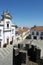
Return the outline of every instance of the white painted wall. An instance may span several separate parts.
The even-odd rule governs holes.
[[[37,39],[40,39],[41,35],[41,32],[43,32],[43,29],[42,31],[38,31],[32,30],[30,31],[32,40],[34,36],[37,36]],[[40,35],[36,35],[36,32],[40,33],[38,34]],[[34,32],[34,35],[32,35],[32,32]],[[42,35],[42,37],[43,37],[43,36]]]
[[[3,24],[0,23],[0,27],[1,33],[0,40],[1,38],[0,42],[2,43],[1,46],[2,47],[4,43],[3,42]]]
[[[9,19],[4,19],[4,29],[7,30],[8,29],[7,26],[7,22],[9,22],[9,29],[11,29],[11,20]]]
[[[11,35],[12,33],[11,37],[14,37],[13,39],[15,40],[15,27],[11,27]],[[13,31],[12,32],[12,30],[13,30]]]
[[[1,46],[2,48],[4,44],[7,43],[7,38],[9,38],[9,44],[11,40],[12,42],[12,37],[13,35],[15,41],[15,27],[12,27],[12,23],[11,19],[5,18],[4,19],[0,21],[0,25],[1,35],[0,37],[1,41]],[[9,24],[9,28],[7,28],[7,21]],[[12,33],[12,29],[14,29],[13,34]],[[6,13],[6,15],[7,15],[7,14]],[[14,25],[14,24],[13,23],[13,25]],[[4,26],[1,26],[2,25]]]
[[[9,44],[11,40],[11,32],[4,32],[4,43],[7,43],[7,38],[9,38]]]

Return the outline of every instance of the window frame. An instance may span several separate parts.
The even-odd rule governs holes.
[[[7,27],[9,30],[9,20],[7,23]]]
[[[39,35],[39,32],[37,30],[36,35]]]
[[[43,32],[41,32],[41,35],[43,35]]]
[[[32,35],[34,35],[34,32],[32,32]]]

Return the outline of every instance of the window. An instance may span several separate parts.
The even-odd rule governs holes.
[[[32,35],[34,35],[34,32],[32,32]]]
[[[7,22],[7,28],[9,28],[9,24]]]
[[[9,28],[9,20],[7,23],[7,28]]]
[[[41,35],[43,35],[43,32],[41,32]]]
[[[36,32],[36,35],[39,35],[39,32]]]

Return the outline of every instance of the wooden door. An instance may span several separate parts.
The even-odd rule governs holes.
[[[7,46],[9,43],[9,37],[7,40]]]

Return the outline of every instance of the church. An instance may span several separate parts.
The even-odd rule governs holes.
[[[0,48],[3,47],[4,44],[8,45],[9,44],[12,42],[13,43],[15,39],[15,26],[12,22],[12,18],[11,14],[7,11],[4,11],[1,16],[2,18],[0,20]]]

